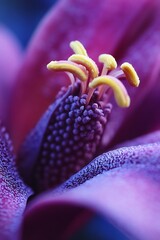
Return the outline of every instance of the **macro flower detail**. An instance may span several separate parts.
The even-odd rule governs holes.
[[[46,67],[52,71],[61,71],[66,72],[72,84],[67,88],[62,88],[58,94],[55,102],[49,108],[37,125],[29,135],[22,146],[19,161],[20,170],[22,174],[26,178],[26,182],[33,187],[35,191],[42,191],[46,189],[54,187],[68,179],[72,175],[78,171],[92,160],[97,154],[98,150],[112,107],[109,101],[113,91],[117,104],[121,107],[129,107],[130,103],[130,99],[126,89],[121,80],[126,79],[131,86],[137,87],[139,84],[139,79],[132,65],[128,63],[123,63],[118,69],[116,61],[110,54],[103,54],[99,56],[99,60],[103,65],[101,73],[96,64],[88,55],[83,45],[78,41],[74,41],[69,44],[75,53],[69,57],[67,61],[51,61]],[[26,173],[26,166],[30,171]]]
[[[59,0],[40,24],[28,46],[24,51],[9,31],[4,28],[0,29],[0,48],[2,53],[0,57],[0,73],[1,94],[0,109],[2,125],[0,127],[0,240],[9,240],[92,239],[119,239],[160,240],[160,234],[160,125],[160,86],[159,82],[160,70],[160,0],[141,0],[137,2],[130,0],[115,0],[114,5],[112,0]],[[28,34],[28,20],[26,24],[23,28]],[[141,83],[138,90],[139,79]]]

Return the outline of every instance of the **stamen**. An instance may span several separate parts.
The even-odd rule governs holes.
[[[69,72],[73,74],[77,77],[82,81],[86,81],[88,78],[88,73],[84,67],[72,62],[66,61],[51,61],[47,66],[47,67],[49,70],[58,71],[65,71]]]
[[[70,41],[70,46],[74,52],[74,53],[86,56],[88,56],[88,55],[85,48],[84,47],[79,41],[72,41],[71,43]]]
[[[67,75],[72,85],[73,88],[75,82],[75,78],[73,74],[69,72],[65,72]]]
[[[103,63],[104,65],[102,72],[101,76],[102,75],[105,73],[106,74],[108,70],[112,70],[116,68],[117,68],[117,63],[115,59],[112,55],[106,54],[101,54],[99,57],[99,62]],[[105,70],[106,68],[106,72]]]
[[[98,68],[96,64],[92,59],[87,56],[82,55],[78,54],[75,54],[71,56],[68,59],[68,60],[73,62],[79,64],[83,65],[88,71],[91,78],[92,79],[96,78],[98,76],[99,72]]]
[[[123,69],[114,69],[116,70],[112,70],[109,74],[109,75],[119,79],[121,78],[125,78],[125,75],[123,71],[121,70]]]
[[[101,74],[102,75],[107,75],[108,71],[113,70],[117,67],[117,63],[115,59],[112,55],[108,54],[102,54],[100,55],[99,56],[99,62],[103,63],[103,68]],[[104,93],[109,87],[100,86],[98,90],[99,90],[99,100],[101,97]]]
[[[99,62],[103,63],[103,68],[101,74],[99,74],[99,70],[95,62],[90,58],[89,58],[86,50],[82,44],[78,41],[71,41],[70,46],[73,50],[75,54],[71,55],[68,59],[68,61],[52,61],[47,65],[48,69],[56,71],[65,71],[69,77],[73,87],[78,78],[81,82],[81,88],[80,95],[87,94],[87,103],[88,105],[93,95],[97,96],[97,100],[104,100],[102,97],[104,94],[108,96],[109,100],[111,93],[110,88],[113,90],[116,102],[121,107],[129,107],[130,103],[130,99],[126,89],[124,85],[119,80],[123,78],[126,78],[130,85],[136,87],[139,85],[139,78],[135,70],[132,65],[127,62],[123,63],[118,69],[117,67],[117,63],[115,59],[112,55],[108,54],[103,54],[99,55]],[[94,95],[95,89],[98,85],[97,93]]]
[[[126,78],[131,86],[138,87],[140,82],[139,78],[134,68],[130,63],[126,62],[124,63],[119,67],[123,70],[123,71],[126,77]]]
[[[122,83],[117,79],[111,76],[101,76],[96,78],[91,82],[89,83],[89,87],[91,88],[95,88],[102,85],[103,84],[107,85],[112,88],[113,92],[114,92],[114,96],[117,103],[120,107],[129,107],[130,103],[130,99],[126,89]]]

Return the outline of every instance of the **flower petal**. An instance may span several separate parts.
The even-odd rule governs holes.
[[[35,124],[46,108],[53,100],[56,93],[60,86],[66,84],[67,80],[58,76],[48,72],[45,66],[52,60],[68,57],[70,52],[68,45],[70,41],[77,39],[84,43],[91,57],[95,58],[104,51],[112,53],[121,47],[122,42],[127,46],[134,35],[140,30],[148,16],[153,10],[154,2],[147,0],[140,0],[138,5],[134,1],[116,0],[115,4],[110,0],[105,1],[101,0],[90,1],[80,0],[64,0],[59,2],[56,8],[52,10],[44,20],[33,38],[28,50],[26,57],[18,76],[16,89],[15,89],[12,101],[12,112],[11,116],[12,122],[11,130],[16,148],[18,147],[26,134]],[[139,21],[137,25],[134,24],[134,23],[138,17]],[[132,25],[132,32],[128,31]]]
[[[114,145],[114,149],[116,149],[122,147],[136,146],[149,143],[155,143],[160,142],[160,131],[156,131],[152,132],[148,134],[140,136],[132,140],[123,142],[115,146]]]
[[[28,239],[32,240],[35,236],[39,239],[69,239],[70,235],[79,227],[85,222],[87,217],[94,212],[101,214],[110,222],[133,239],[146,240],[154,239],[158,240],[160,235],[160,219],[159,215],[160,207],[160,190],[159,186],[160,182],[160,142],[154,144],[150,144],[127,148],[123,148],[106,153],[93,160],[89,165],[84,168],[77,174],[72,177],[58,189],[53,192],[46,193],[40,196],[32,202],[25,215],[22,231],[23,239]],[[86,216],[85,220],[81,222],[81,216]],[[34,227],[33,231],[30,230],[34,221]],[[72,225],[76,219],[77,226]],[[52,229],[50,224],[52,222]],[[39,225],[41,229],[39,232]]]
[[[26,204],[27,199],[31,193],[30,189],[26,187],[20,178],[15,165],[15,158],[13,155],[13,149],[12,144],[7,133],[5,129],[1,123],[0,128],[0,240],[12,240],[14,235],[14,240],[19,239],[19,227]]]
[[[2,114],[0,114],[4,117],[9,99],[9,95],[14,83],[16,73],[20,64],[21,58],[21,52],[19,44],[17,40],[9,31],[0,25],[0,74],[0,110]]]
[[[140,84],[139,89],[128,90],[131,97],[131,104],[130,108],[125,111],[114,106],[109,124],[107,125],[106,132],[103,139],[103,146],[105,146],[109,143],[113,146],[115,143],[130,139],[146,133],[153,130],[157,130],[160,126],[159,124],[160,120],[160,113],[159,109],[160,95],[159,78],[160,70],[159,66],[160,58],[160,34],[159,30],[160,18],[159,5],[157,5],[157,10],[153,11],[154,15],[152,17],[150,22],[136,41],[129,47],[127,51],[124,51],[121,57],[121,61],[123,62],[127,60],[132,63],[139,75],[140,79]],[[112,144],[110,143],[112,136],[113,138]],[[118,115],[118,121],[116,120]],[[108,130],[112,128],[112,131]]]

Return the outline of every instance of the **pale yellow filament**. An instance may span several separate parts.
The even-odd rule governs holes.
[[[77,41],[72,41],[71,43],[70,41],[70,46],[74,52],[74,53],[86,56],[88,56],[88,55],[85,48],[84,47],[81,42]]]
[[[89,85],[90,88],[95,88],[104,84],[112,88],[113,92],[114,92],[114,96],[117,103],[120,107],[129,107],[130,105],[130,98],[127,92],[127,91],[122,83],[117,79],[111,76],[102,76],[95,78]]]
[[[90,78],[93,79],[97,77],[99,73],[99,72],[98,68],[96,64],[92,59],[87,56],[82,55],[78,54],[73,54],[75,55],[70,56],[68,60],[78,64],[81,64],[82,65],[88,70]]]
[[[77,77],[82,81],[86,81],[88,78],[88,74],[85,68],[75,63],[67,61],[51,61],[47,66],[47,67],[49,70],[58,71],[64,71],[69,72],[76,76]]]
[[[135,70],[131,64],[127,62],[123,63],[120,67],[121,68],[125,75],[127,80],[131,86],[138,87],[140,82],[139,78]]]
[[[112,55],[106,54],[103,54],[99,55],[99,62],[103,63],[104,65],[107,69],[108,70],[112,70],[116,68],[117,68],[117,63],[115,59]]]

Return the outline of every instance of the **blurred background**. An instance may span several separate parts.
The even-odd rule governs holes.
[[[51,6],[55,4],[58,0],[0,0],[0,24],[4,25],[16,35],[20,41],[23,47],[27,47],[26,46],[33,32],[38,24],[40,20],[45,14]]]

